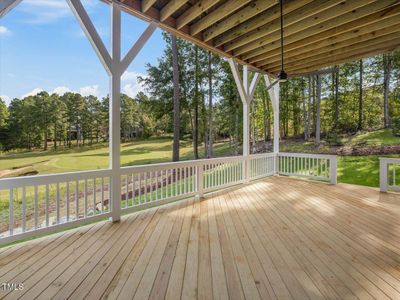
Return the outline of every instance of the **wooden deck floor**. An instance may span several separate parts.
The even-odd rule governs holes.
[[[0,250],[0,283],[24,283],[23,290],[10,292],[0,291],[0,298],[47,299],[97,299],[101,298],[140,299],[213,299],[326,299],[400,299],[400,195],[382,194],[373,189],[341,184],[335,186],[279,177],[274,177],[234,190],[218,194],[200,201],[185,201],[127,216],[119,223],[101,222]]]

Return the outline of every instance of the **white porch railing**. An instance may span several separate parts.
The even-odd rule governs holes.
[[[328,181],[333,184],[337,184],[337,160],[336,156],[332,155],[304,154],[300,153],[278,153],[278,171],[280,175],[294,176],[320,180]]]
[[[336,157],[328,156],[281,153],[277,156],[272,153],[251,155],[246,158],[242,156],[199,160],[126,167],[120,168],[121,183],[120,196],[122,214],[145,208],[196,195],[201,196],[205,193],[222,189],[260,178],[277,174],[300,176],[331,181],[336,180]],[[0,245],[17,240],[38,235],[73,226],[111,217],[112,213],[111,192],[111,169],[92,171],[2,179],[0,181],[0,195],[1,203],[8,202],[8,207],[0,208]],[[275,163],[279,161],[279,168]]]
[[[18,239],[48,232],[75,224],[81,224],[110,216],[110,207],[105,199],[109,199],[111,170],[98,170],[92,171],[47,175],[32,176],[4,179],[0,179],[0,198],[4,204],[8,200],[9,206],[0,208],[0,243],[9,242]]]
[[[248,167],[249,165],[249,178],[250,180],[257,179],[262,177],[274,175],[276,173],[275,171],[275,167],[276,155],[273,153],[269,153],[267,154],[256,154],[250,155],[248,160],[249,162]]]
[[[382,192],[386,192],[389,190],[400,192],[400,159],[390,158],[380,158],[380,189]]]

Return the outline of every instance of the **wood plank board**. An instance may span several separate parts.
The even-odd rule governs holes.
[[[10,292],[0,291],[0,299],[47,299],[51,298],[90,299],[181,299],[373,299],[400,299],[400,194],[391,193],[383,194],[376,189],[343,184],[333,185],[283,177],[270,177],[244,186],[207,196],[203,199],[189,199],[136,213],[125,217],[118,223],[101,222],[8,247],[0,253],[0,280],[24,283],[24,290]]]

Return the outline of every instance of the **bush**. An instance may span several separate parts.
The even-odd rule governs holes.
[[[400,136],[400,117],[397,117],[392,119],[392,131],[395,136]]]
[[[339,135],[337,131],[335,130],[330,130],[326,135],[326,141],[327,141],[329,145],[334,146],[342,146],[343,144]]]

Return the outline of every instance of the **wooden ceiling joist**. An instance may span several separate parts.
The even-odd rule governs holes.
[[[207,28],[238,10],[242,7],[251,2],[251,0],[229,0],[220,6],[215,10],[208,14],[192,25],[190,27],[190,34],[195,35]]]
[[[268,9],[277,4],[277,0],[255,0],[250,3],[244,8],[218,23],[214,24],[203,33],[203,38],[206,42],[217,36],[245,21],[251,18]]]
[[[308,28],[293,35],[287,36],[285,39],[285,49],[292,49],[290,44],[299,41],[298,46],[301,47],[310,43],[310,42],[314,43],[327,37],[341,34],[378,21],[381,21],[393,15],[398,15],[399,5],[391,6],[379,11],[373,10],[371,6],[368,5],[338,17]],[[280,47],[279,39],[278,41],[273,41],[241,56],[242,59],[247,60],[263,54]],[[387,3],[393,4],[394,3],[400,3],[400,1],[380,0],[374,3],[377,5],[374,7],[387,7]]]
[[[285,15],[284,18],[284,25],[285,36],[298,31],[308,24],[308,27],[322,21],[320,16],[316,15],[317,14],[332,8],[334,6],[343,2],[343,0],[324,0],[317,3],[313,2]],[[230,51],[235,50],[235,52],[244,53],[251,46],[250,50],[257,46],[258,41],[264,42],[264,37],[274,33],[273,38],[276,39],[276,37],[280,38],[280,18],[266,24],[224,45],[224,51]]]
[[[284,0],[285,64],[289,75],[314,72],[320,68],[385,51],[389,51],[400,46],[400,37],[397,29],[400,24],[400,0]],[[265,73],[276,73],[280,68],[280,12],[278,0],[101,0],[109,3],[113,1],[120,3],[126,11],[147,21],[156,23],[160,28],[191,41],[204,48],[247,65],[253,70]]]
[[[387,7],[388,4],[393,2],[393,0],[354,0],[343,4],[339,1],[336,1],[336,5],[332,7],[326,7],[326,10],[310,16],[300,21],[285,27],[284,31],[284,35],[288,40],[292,35],[299,39],[306,35],[304,34],[309,29],[313,29],[314,33],[320,32],[339,25],[349,22],[355,18],[361,17],[383,8]],[[272,33],[269,31],[265,31],[266,34],[262,31],[255,34],[252,38],[249,43],[234,50],[234,55],[240,55],[250,52],[274,41],[280,41],[279,23],[275,29]],[[249,58],[253,56],[245,56]],[[259,38],[254,40],[257,36]]]
[[[303,47],[292,50],[284,50],[284,57],[286,61],[293,59],[302,59],[322,52],[326,49],[331,49],[338,48],[361,41],[364,41],[393,32],[398,31],[400,27],[400,19],[398,15],[385,19],[385,22],[376,22],[366,26],[335,36],[328,36],[324,39],[312,44],[304,45]],[[279,48],[274,50],[262,55],[263,59],[254,64],[258,67],[269,65],[280,65],[280,59],[281,52]]]
[[[227,31],[222,34],[214,39],[214,45],[219,47],[239,37],[268,23],[274,20],[279,19],[280,15],[280,10],[279,5],[277,5],[254,17],[247,21],[242,23]],[[284,13],[287,14],[309,3],[313,2],[313,0],[288,0],[284,2]]]
[[[148,11],[152,6],[153,5],[156,3],[156,0],[143,0],[142,3],[142,12],[144,12],[144,13]]]
[[[176,23],[176,28],[179,29],[186,25],[215,5],[219,4],[219,0],[200,0],[194,5],[189,9],[185,11],[182,15],[177,18]]]
[[[175,12],[183,6],[187,1],[188,0],[171,0],[161,9],[160,14],[160,21],[164,21],[169,17]]]
[[[397,33],[398,34],[400,30],[400,20],[398,20],[398,26],[390,26],[378,31],[369,33],[352,38],[352,39],[341,42],[334,43],[326,47],[322,47],[314,51],[310,52],[306,52],[293,56],[285,55],[285,67],[290,69],[292,66],[300,63],[307,59],[314,58],[320,55],[330,55],[332,51],[344,49],[348,47],[355,47],[355,49],[364,47],[368,47],[369,43],[374,43],[371,41],[382,39],[384,40],[388,38],[393,34]],[[270,60],[266,60],[256,65],[261,68],[265,68],[269,70],[275,70],[280,68],[281,63],[280,59],[272,61]],[[396,37],[396,35],[393,35],[392,38]]]
[[[289,61],[285,63],[285,67],[288,71],[300,68],[308,65],[312,65],[325,59],[328,57],[337,57],[340,55],[349,55],[354,54],[355,56],[358,52],[362,52],[368,49],[372,49],[378,46],[380,47],[384,45],[389,47],[397,43],[400,38],[400,28],[398,28],[399,31],[386,35],[379,37],[363,42],[356,43],[348,46],[326,52],[314,55],[307,58],[301,60],[297,60]],[[266,67],[273,73],[278,73],[280,70],[280,65],[274,67],[267,65]]]
[[[349,62],[359,59],[365,58],[384,53],[389,52],[400,50],[400,45],[395,43],[394,44],[386,47],[375,47],[356,54],[347,55],[339,56],[334,57],[325,59],[321,62],[316,64],[293,70],[292,70],[290,75],[291,77],[300,76],[306,74],[312,73],[318,70],[334,65],[338,65]]]

